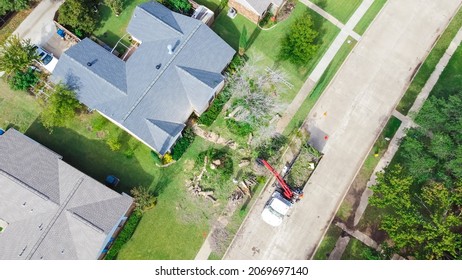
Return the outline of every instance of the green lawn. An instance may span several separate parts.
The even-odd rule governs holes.
[[[211,10],[215,12],[218,8],[221,2],[221,0],[195,0],[195,2],[201,5],[205,6]]]
[[[362,2],[362,0],[309,0],[336,18],[341,22],[345,24],[348,20],[353,14]]]
[[[245,25],[249,38],[249,48],[246,53],[256,64],[264,69],[266,67],[278,68],[284,72],[288,81],[289,81],[295,86],[291,91],[289,88],[283,97],[283,101],[290,102],[304,83],[307,77],[322,57],[340,30],[335,26],[299,2],[295,8],[292,15],[284,21],[279,23],[273,28],[269,30],[262,30],[253,23],[241,15],[238,14],[235,19],[231,19],[226,14],[229,8],[225,8],[217,17],[212,28],[220,36],[237,51],[240,34]],[[306,15],[310,15],[313,19],[315,27],[318,31],[320,35],[316,41],[320,46],[319,51],[309,64],[302,67],[295,66],[289,62],[279,60],[280,41],[286,36],[290,25],[294,22],[296,18]]]
[[[117,42],[120,38],[126,34],[126,29],[136,6],[142,3],[148,2],[148,0],[124,0],[124,8],[121,14],[117,18],[114,14],[110,8],[105,4],[100,5],[98,9],[99,9],[101,16],[101,22],[99,26],[93,33],[98,38],[103,41],[111,47],[114,47]],[[123,41],[128,44],[128,39]]]
[[[462,87],[462,48],[459,46],[446,67],[442,73],[437,83],[430,94],[431,95],[439,98],[444,97],[446,98],[452,94],[460,94]]]
[[[398,105],[396,109],[403,114],[406,115],[412,106],[415,100],[429,78],[435,69],[436,66],[443,55],[456,34],[462,26],[462,9],[460,9],[440,38],[426,59],[417,73],[405,94]]]
[[[358,23],[355,27],[354,30],[357,34],[363,35],[366,30],[381,10],[387,1],[388,0],[375,0],[373,3]]]
[[[355,47],[356,42],[353,38],[349,37],[343,44],[330,64],[308,97],[304,101],[301,106],[288,125],[284,131],[283,135],[288,135],[295,130],[299,128],[318,99],[329,84],[351,51]],[[347,42],[350,40],[350,43]]]
[[[313,258],[315,260],[327,260],[329,255],[334,248],[337,241],[341,234],[342,230],[338,227],[333,224],[331,224],[324,237],[320,245]]]
[[[8,86],[4,79],[0,79],[0,128],[6,129],[12,127],[13,127],[19,131],[24,132],[28,129],[29,125],[37,118],[41,111],[40,107],[33,96],[25,94],[24,92],[16,91],[12,91]]]
[[[371,249],[360,241],[352,237],[349,242],[341,258],[343,260],[364,260],[367,255],[371,250]]]

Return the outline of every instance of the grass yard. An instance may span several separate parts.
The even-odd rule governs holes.
[[[376,17],[383,7],[387,1],[388,0],[375,0],[367,11],[358,23],[354,28],[355,32],[361,35],[363,35],[371,23]]]
[[[371,250],[375,250],[370,248],[364,244],[360,241],[352,237],[349,242],[343,254],[341,259],[344,260],[364,260],[367,255],[370,254]]]
[[[291,120],[288,125],[285,129],[283,134],[288,135],[299,128],[318,99],[327,87],[349,54],[356,44],[356,42],[353,38],[349,37],[343,44],[330,64],[308,97],[306,98],[297,112]],[[347,41],[350,40],[350,43]]]
[[[120,38],[126,34],[126,29],[136,6],[143,3],[148,2],[148,0],[125,0],[123,10],[117,18],[107,4],[101,4],[98,8],[101,14],[101,21],[99,27],[92,33],[97,37],[111,47],[114,47],[117,42]],[[126,44],[129,44],[128,40],[124,38],[123,42]]]
[[[213,221],[217,214],[221,212],[226,203],[222,201],[214,208],[209,200],[192,196],[186,189],[185,180],[191,178],[195,164],[195,159],[200,152],[215,146],[198,138],[178,162],[166,168],[157,167],[149,149],[116,126],[107,121],[101,124],[102,117],[98,113],[83,114],[73,120],[65,127],[55,128],[51,134],[43,127],[37,118],[42,110],[36,99],[24,92],[10,90],[4,81],[0,79],[0,128],[14,127],[40,143],[62,155],[65,161],[101,182],[111,173],[121,180],[116,190],[120,192],[129,192],[135,185],[149,187],[158,197],[158,205],[144,215],[132,239],[122,249],[118,257],[125,259],[193,259],[210,229],[209,221]],[[121,145],[120,150],[112,151],[106,141],[114,136]],[[231,192],[234,188],[225,189],[225,183],[219,193],[223,197],[227,191]],[[230,178],[229,186],[233,185]]]
[[[215,12],[218,8],[221,2],[221,0],[195,0],[195,2],[201,5],[205,6],[211,10]]]
[[[225,8],[217,17],[212,28],[220,36],[237,51],[240,34],[245,25],[249,38],[249,47],[246,53],[255,64],[263,69],[267,67],[276,68],[282,70],[285,74],[288,81],[294,85],[293,89],[286,92],[282,101],[290,102],[304,83],[307,77],[322,57],[340,30],[335,26],[299,2],[295,8],[292,15],[284,21],[280,22],[273,28],[269,30],[262,30],[253,23],[241,15],[238,14],[235,19],[231,19],[226,14],[229,8]],[[279,60],[279,53],[280,41],[284,38],[288,31],[289,26],[299,17],[307,14],[312,17],[316,29],[320,33],[317,42],[320,46],[317,54],[308,65],[301,67],[295,66],[289,62]]]
[[[405,94],[398,105],[396,109],[403,114],[406,115],[412,106],[415,100],[429,78],[435,69],[439,61],[443,55],[456,34],[462,26],[462,9],[460,9],[453,19],[436,44],[424,62],[415,76]]]
[[[460,93],[462,88],[462,48],[459,46],[455,53],[442,73],[437,83],[434,87],[430,95],[440,98],[443,97],[447,97],[452,94],[456,93]]]
[[[313,258],[315,260],[327,260],[329,256],[329,255],[334,248],[337,241],[341,234],[342,230],[338,227],[333,224],[331,224],[324,237],[315,254]]]
[[[12,127],[23,133],[27,130],[31,123],[37,118],[41,111],[41,107],[37,103],[34,97],[23,92],[11,90],[3,78],[0,81],[0,128],[6,129]]]
[[[347,23],[349,19],[353,14],[362,2],[362,0],[309,0],[336,18],[341,22],[345,24]]]

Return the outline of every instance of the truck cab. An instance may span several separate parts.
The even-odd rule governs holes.
[[[292,203],[281,195],[280,193],[276,191],[273,194],[271,198],[267,203],[261,215],[262,219],[271,226],[275,227],[279,226],[282,222],[284,217],[288,212],[292,205]]]

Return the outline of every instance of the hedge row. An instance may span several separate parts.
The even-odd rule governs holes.
[[[187,127],[183,132],[183,134],[181,138],[177,140],[176,144],[174,146],[171,154],[173,159],[178,161],[181,157],[186,151],[195,139],[195,135],[191,127]]]
[[[212,104],[208,109],[208,110],[201,115],[198,120],[198,123],[206,126],[210,126],[215,120],[218,116],[222,110],[225,104],[227,103],[231,96],[227,88],[225,88],[215,99]]]
[[[116,259],[119,252],[125,243],[129,241],[133,234],[142,217],[142,216],[141,212],[137,211],[136,211],[132,213],[132,214],[128,219],[122,230],[116,239],[105,257],[106,260],[114,260]]]

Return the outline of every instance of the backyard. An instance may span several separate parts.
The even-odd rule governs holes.
[[[0,80],[0,112],[0,125],[3,129],[14,127],[40,143],[62,155],[65,161],[101,182],[111,173],[121,179],[116,191],[129,193],[130,189],[137,186],[149,187],[154,194],[158,196],[158,202],[155,208],[145,213],[132,239],[121,251],[119,257],[131,259],[193,259],[210,228],[210,223],[217,213],[221,213],[226,201],[220,200],[220,204],[212,207],[211,202],[200,197],[195,197],[186,191],[185,180],[192,176],[195,165],[195,159],[200,152],[216,146],[197,137],[193,144],[178,162],[166,168],[157,167],[158,160],[154,160],[149,149],[116,126],[105,120],[96,113],[80,115],[65,127],[56,127],[51,134],[41,124],[38,118],[42,110],[36,98],[24,92],[10,90],[4,80]],[[107,141],[113,137],[121,145],[119,150],[112,151]],[[222,187],[231,186],[223,191],[231,193],[234,189],[231,180]]]

